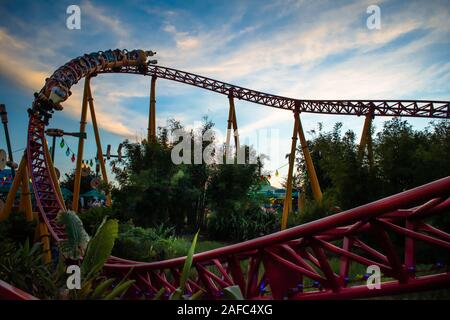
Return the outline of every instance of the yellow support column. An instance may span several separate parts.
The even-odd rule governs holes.
[[[84,145],[84,139],[80,136],[78,145],[78,149],[76,163],[75,180],[74,184],[73,203],[73,211],[78,212],[81,180],[81,172],[83,155]],[[80,132],[81,134],[85,133],[86,129],[87,106],[88,104],[88,95],[90,83],[90,78],[86,77],[85,79],[83,97],[81,116],[80,125]]]
[[[322,202],[322,194],[320,186],[311,156],[309,151],[307,145],[302,126],[300,118],[298,113],[295,113],[296,120],[298,123],[298,133],[300,140],[302,150],[305,160],[307,170],[310,181],[314,199],[318,202]]]
[[[294,111],[294,120],[295,118],[293,133],[292,137],[291,150],[289,157],[289,164],[287,180],[286,184],[286,192],[284,201],[282,217],[281,224],[281,230],[286,229],[288,217],[289,214],[292,210],[292,181],[293,169],[295,157],[295,153],[297,141],[297,134],[299,126],[299,122],[298,113]]]
[[[20,206],[20,210],[24,212],[27,221],[32,221],[33,219],[32,206],[30,189],[29,184],[29,180],[28,169],[26,165],[22,174],[22,180]]]
[[[231,106],[232,100],[233,100],[233,96],[230,94],[228,98],[229,98],[229,111],[227,123],[227,131],[225,147],[225,153],[228,157],[229,154],[230,148],[230,141],[231,133],[233,125],[233,110]]]
[[[90,111],[91,119],[93,124],[94,132],[97,148],[97,154],[102,174],[102,178],[105,183],[108,183],[108,178],[105,165],[99,131],[97,123],[95,111],[92,94],[90,86],[88,88],[88,99]],[[111,204],[111,196],[109,192],[107,192],[106,195],[106,206],[110,206]]]
[[[49,264],[51,261],[50,238],[50,235],[47,226],[44,222],[39,222],[38,228],[39,232],[39,237],[41,244],[42,242],[43,257],[44,263]]]
[[[371,139],[371,127],[372,119],[373,117],[371,113],[367,113],[365,117],[365,120],[358,150],[358,157],[360,161],[363,159],[364,153],[367,145],[368,148],[369,147],[368,142],[369,139]],[[371,148],[371,142],[370,144],[370,150]],[[370,159],[370,154],[369,157]]]
[[[157,77],[156,76],[152,76],[151,82],[150,97],[149,116],[148,133],[147,142],[154,141],[156,140],[156,81]]]
[[[234,102],[234,98],[231,94],[231,96],[229,96],[230,107],[232,116],[232,120],[234,137],[236,150],[238,151],[240,148],[239,138],[237,121],[236,114],[235,106]]]
[[[53,184],[55,188],[56,193],[62,206],[64,211],[66,210],[65,203],[60,186],[56,173],[54,165],[52,161],[52,157],[51,156],[48,148],[47,143],[44,143],[44,151],[48,166],[50,174],[50,176],[53,182]]]
[[[11,213],[18,190],[22,182],[22,176],[26,167],[26,157],[24,156],[21,161],[17,172],[15,176],[11,187],[9,191],[3,211],[0,214],[0,221],[3,221],[7,219]]]

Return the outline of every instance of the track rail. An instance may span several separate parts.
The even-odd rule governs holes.
[[[234,85],[199,75],[183,71],[157,65],[148,65],[147,70],[143,70],[132,66],[123,68],[119,71],[110,69],[104,69],[98,73],[117,73],[140,74],[152,76],[163,79],[175,81],[229,96],[230,95],[238,99],[280,109],[311,113],[345,115],[355,115],[359,116],[371,113],[375,116],[391,116],[414,117],[439,118],[441,119],[450,118],[450,102],[446,101],[402,100],[313,100],[295,99],[266,93]]]
[[[220,298],[226,286],[237,284],[248,299],[304,299],[355,298],[450,286],[450,271],[441,268],[429,270],[424,274],[416,269],[415,242],[424,243],[447,257],[450,247],[450,235],[430,225],[424,219],[432,215],[449,214],[450,206],[450,176],[426,185],[353,209],[293,228],[249,241],[195,255],[193,263],[196,273],[188,282],[186,288],[189,295],[201,289],[209,299]],[[146,58],[151,52],[110,50],[76,58],[60,68],[48,79],[43,89],[35,95],[35,100],[29,114],[27,158],[40,219],[46,223],[54,240],[58,242],[65,237],[64,229],[55,224],[56,214],[65,207],[59,200],[50,173],[50,159],[46,157],[44,131],[54,110],[63,110],[60,104],[70,96],[70,87],[84,77],[89,77],[102,73],[118,73],[141,74],[176,81],[263,105],[284,109],[315,113],[361,115],[372,111],[375,116],[401,116],[439,118],[450,118],[449,102],[429,101],[381,101],[361,100],[347,101],[299,100],[264,93],[236,86],[183,71],[147,64]],[[107,275],[124,275],[132,268],[130,276],[137,280],[127,298],[151,298],[164,286],[167,298],[177,287],[185,257],[152,263],[145,263],[111,257],[104,269]],[[380,290],[369,290],[364,284],[364,279],[352,279],[348,268],[358,265],[378,265],[384,275],[393,279],[383,283]],[[337,258],[340,266],[333,265]]]

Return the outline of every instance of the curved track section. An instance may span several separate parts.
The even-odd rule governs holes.
[[[195,255],[194,259],[195,275],[188,281],[187,290],[190,294],[199,290],[204,291],[207,298],[219,298],[223,293],[223,288],[235,284],[239,286],[247,299],[296,299],[359,298],[368,296],[434,288],[450,285],[450,274],[448,269],[434,269],[423,272],[416,269],[415,252],[416,242],[424,243],[447,257],[450,247],[450,235],[428,224],[425,219],[431,215],[450,213],[450,176],[424,186],[369,204],[274,234],[215,250]],[[70,88],[82,78],[93,76],[99,73],[125,73],[149,75],[184,83],[241,99],[273,107],[303,112],[362,115],[372,111],[374,115],[450,118],[450,103],[431,101],[318,101],[293,99],[262,93],[178,70],[147,64],[147,57],[153,55],[152,51],[132,50],[110,50],[78,57],[60,68],[49,78],[40,92],[35,94],[33,105],[28,111],[30,116],[28,129],[27,160],[40,217],[47,225],[54,240],[59,241],[65,237],[64,230],[55,224],[56,214],[64,207],[57,197],[55,184],[50,175],[50,159],[46,158],[44,129],[55,110],[62,110],[61,103],[70,96]],[[167,297],[177,287],[184,260],[180,258],[154,263],[143,263],[111,257],[105,267],[105,272],[110,275],[124,275],[132,268],[131,277],[137,280],[128,298],[150,298],[164,286]],[[362,279],[351,278],[350,268],[355,265],[377,265],[384,275],[392,280],[383,282],[380,290],[369,290]]]

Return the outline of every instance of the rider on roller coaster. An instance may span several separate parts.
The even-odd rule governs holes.
[[[51,77],[46,79],[46,83],[39,93],[34,94],[35,99],[31,108],[27,109],[29,114],[38,114],[47,126],[54,110],[63,110],[61,103],[67,99],[71,94],[70,88],[82,78],[89,75],[93,75],[100,70],[111,69],[116,72],[127,66],[136,66],[141,72],[145,72],[148,63],[156,63],[156,60],[147,61],[147,57],[155,55],[157,53],[152,51],[136,50],[131,51],[115,49],[116,50],[99,51],[81,56],[70,61],[55,71]]]

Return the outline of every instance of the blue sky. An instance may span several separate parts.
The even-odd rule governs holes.
[[[450,100],[450,1],[180,1],[2,1],[0,5],[0,101],[8,107],[13,150],[24,148],[26,142],[27,110],[33,100],[33,93],[43,86],[45,78],[67,61],[84,53],[112,48],[139,48],[157,51],[158,64],[196,73],[253,89],[296,98],[327,99],[421,99]],[[112,144],[114,150],[124,138],[135,139],[144,136],[146,131],[150,81],[148,77],[121,75],[104,75],[93,80],[93,92],[104,146]],[[194,126],[207,114],[216,124],[216,128],[224,133],[228,111],[228,103],[226,97],[181,84],[157,80],[157,125],[164,125],[168,118],[176,118],[188,126]],[[278,130],[274,133],[277,157],[272,151],[266,169],[273,170],[285,163],[284,155],[289,152],[293,121],[291,113],[244,102],[236,101],[237,117],[241,134],[264,133],[271,129]],[[50,126],[77,132],[79,124],[82,84],[73,87],[73,96],[64,103],[65,110],[56,114]],[[314,129],[320,121],[328,131],[336,121],[344,122],[344,130],[353,129],[359,135],[364,119],[356,117],[311,115],[303,114],[302,119],[305,132]],[[67,30],[66,25],[66,7],[75,3],[81,7],[81,30]],[[381,8],[381,30],[369,30],[366,25],[367,7],[374,4]],[[64,172],[74,167],[62,149],[57,149],[56,166]],[[93,158],[96,153],[92,129],[89,124],[85,159]],[[430,121],[426,119],[411,119],[416,128],[423,128]],[[66,138],[67,143],[76,151],[77,141],[73,138]],[[375,124],[378,130],[387,118],[377,118]],[[5,148],[4,136],[2,132],[0,147]],[[266,152],[263,146],[255,146],[262,152]],[[15,155],[17,160],[21,154],[19,150]]]

